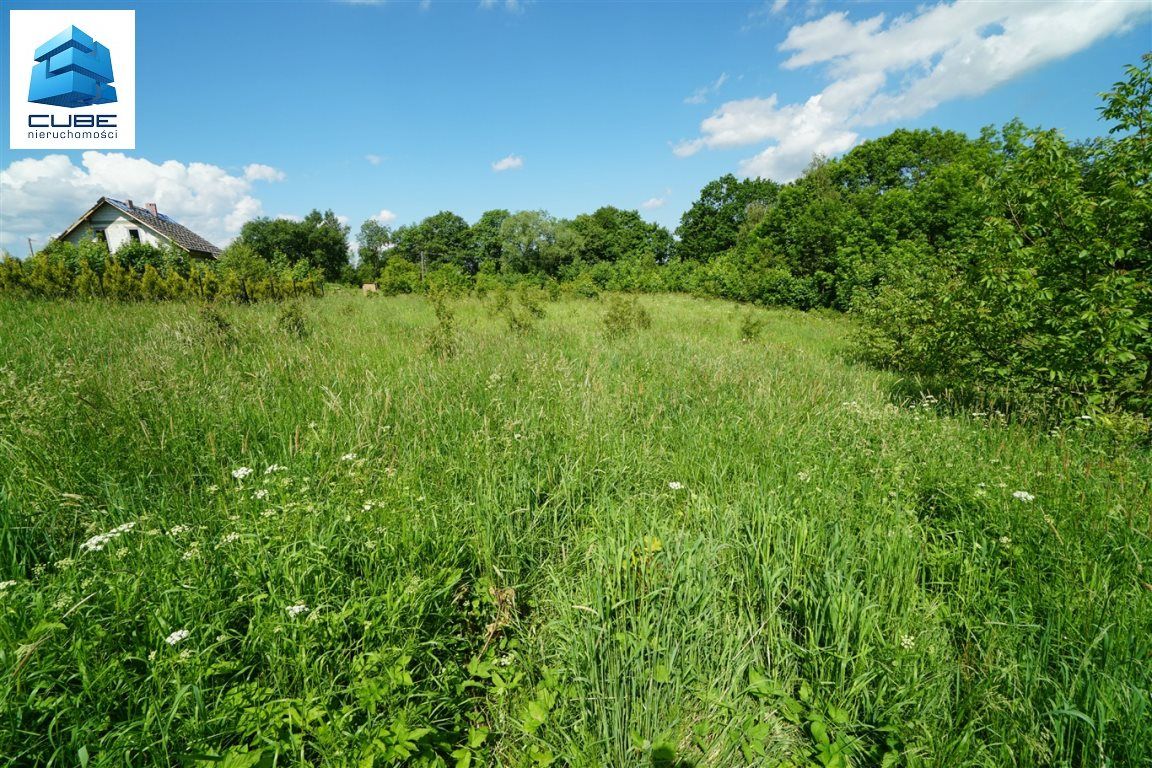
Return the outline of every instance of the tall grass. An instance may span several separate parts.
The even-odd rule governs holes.
[[[1136,766],[1152,762],[1152,459],[1086,421],[1047,435],[990,415],[947,411],[930,397],[901,400],[896,380],[844,360],[845,320],[665,296],[640,300],[651,325],[616,334],[601,301],[547,302],[529,334],[513,334],[501,312],[468,298],[439,309],[414,296],[374,301],[344,293],[299,306],[287,324],[275,308],[0,301],[0,582],[0,754],[13,765],[846,766]],[[447,311],[452,319],[452,355],[432,343]]]

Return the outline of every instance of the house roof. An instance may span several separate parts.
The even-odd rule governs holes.
[[[207,254],[215,258],[221,253],[221,249],[162,213],[153,214],[148,208],[140,208],[123,201],[107,197],[101,197],[94,206],[87,211],[60,236],[62,240],[79,227],[103,204],[107,203],[138,222],[166,238],[186,251]]]

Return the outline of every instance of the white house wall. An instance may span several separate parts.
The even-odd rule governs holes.
[[[92,235],[96,230],[104,229],[109,249],[113,253],[122,245],[131,240],[129,229],[138,229],[140,236],[140,241],[159,247],[163,246],[167,240],[139,222],[125,216],[111,205],[103,205],[92,214],[86,222],[75,229],[66,239],[75,244]]]

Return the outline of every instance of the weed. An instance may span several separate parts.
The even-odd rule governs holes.
[[[281,304],[277,313],[276,323],[280,331],[293,338],[302,339],[310,335],[311,329],[308,319],[300,304],[294,300]]]
[[[630,335],[640,330],[648,329],[651,324],[651,318],[647,311],[634,296],[614,295],[609,299],[603,321],[605,334],[611,338],[617,338]]]

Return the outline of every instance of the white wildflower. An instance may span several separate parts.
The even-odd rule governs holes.
[[[183,649],[179,654],[179,659],[182,661],[186,661],[190,659],[193,654],[191,649]]]
[[[357,458],[357,454],[349,452],[343,455],[341,458],[342,461],[355,461]]]
[[[194,559],[198,557],[200,553],[199,546],[198,544],[194,543],[188,550],[183,553],[182,559],[186,561]]]
[[[265,518],[270,518],[276,516],[276,510],[272,509],[265,509],[260,515]]]
[[[223,643],[229,640],[228,636],[224,634],[216,635],[215,641],[219,643]]]
[[[309,611],[308,605],[301,603],[295,605],[287,606],[285,610],[286,610],[290,617],[294,618]]]
[[[1012,540],[1008,535],[1004,535],[999,538],[999,543],[1004,546],[1012,545]]]
[[[62,570],[69,568],[75,563],[74,559],[70,558],[65,558],[55,562],[55,566],[57,569]]]
[[[150,651],[148,655],[148,659],[150,662],[155,660],[156,656],[157,655],[155,650],[151,651]]]
[[[173,632],[165,638],[165,642],[170,646],[174,646],[191,636],[189,630],[185,629],[181,629]]]
[[[191,527],[187,525],[183,524],[178,524],[172,527],[169,532],[171,536],[177,536],[191,531]]]
[[[107,533],[95,535],[80,545],[81,550],[86,551],[102,551],[107,544],[133,528],[136,523],[125,523]]]
[[[0,582],[0,592],[4,591],[11,587],[16,585],[19,582],[15,580],[10,580],[6,581]]]
[[[251,475],[253,471],[251,468],[242,466],[232,471],[232,476],[238,480],[242,480]]]
[[[237,532],[230,532],[222,537],[220,544],[225,545],[232,543],[241,539],[242,535]]]
[[[254,499],[261,500],[265,499],[268,495],[268,490],[263,488],[258,490],[252,495]]]
[[[219,486],[214,484],[207,487],[207,493],[214,494],[219,491]]]
[[[1020,501],[1029,502],[1033,501],[1036,497],[1034,495],[1028,492],[1022,490],[1018,490],[1013,492],[1012,496]]]
[[[680,490],[684,488],[684,486],[681,482],[677,481],[672,481],[668,483],[668,488],[675,491]]]
[[[278,471],[282,471],[286,469],[286,467],[281,465],[275,464],[270,464],[266,469],[264,473],[266,475],[268,475]]]
[[[902,648],[908,650],[914,648],[915,644],[915,640],[914,636],[908,635],[902,635],[900,643]]]
[[[808,482],[810,478],[810,473],[806,471],[801,471],[797,473],[797,477],[800,481],[804,482]]]

